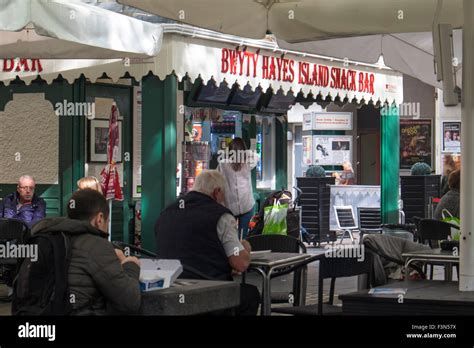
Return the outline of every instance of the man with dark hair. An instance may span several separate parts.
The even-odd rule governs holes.
[[[65,233],[69,240],[71,256],[68,272],[68,286],[72,299],[73,315],[96,315],[138,312],[141,302],[139,283],[140,266],[137,257],[126,257],[121,250],[115,250],[107,238],[109,211],[107,203],[103,195],[93,189],[85,189],[76,192],[72,195],[68,203],[67,212],[68,218],[47,218],[42,220],[33,227],[32,234],[56,231]]]

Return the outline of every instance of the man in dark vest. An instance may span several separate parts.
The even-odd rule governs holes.
[[[178,259],[184,264],[192,267],[209,277],[219,280],[233,280],[232,271],[245,272],[249,265],[251,247],[247,241],[239,241],[236,219],[229,210],[223,206],[224,202],[225,179],[217,170],[204,170],[195,180],[193,190],[166,208],[161,214],[155,226],[155,231],[158,257],[166,259]],[[256,315],[260,300],[260,295],[257,288],[248,284],[241,284],[241,304],[237,312],[242,315]],[[194,276],[185,272],[181,276],[185,278],[192,278]]]

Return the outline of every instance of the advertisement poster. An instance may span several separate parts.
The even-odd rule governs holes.
[[[419,119],[415,120],[411,119],[400,119],[400,169],[410,169],[412,165],[418,162],[424,162],[431,166],[432,164],[432,141],[431,137],[432,131],[432,123],[430,119]]]
[[[443,136],[443,141],[442,143],[443,145],[442,152],[460,153],[461,149],[461,122],[443,122],[442,132]]]
[[[312,145],[311,147],[312,140],[312,136],[304,136],[302,137],[303,155],[303,164],[307,166],[312,164]]]
[[[351,162],[352,158],[352,136],[332,136],[318,135],[313,137],[313,156],[314,160],[313,164],[318,165],[342,165],[343,162],[347,161]]]

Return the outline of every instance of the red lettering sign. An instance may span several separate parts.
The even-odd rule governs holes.
[[[277,81],[293,82],[297,76],[298,84],[333,88],[335,89],[374,94],[374,90],[375,74],[366,72],[358,72],[353,70],[340,67],[329,67],[325,65],[298,61],[297,66],[295,60],[282,57],[269,56],[235,49],[222,48],[221,59],[221,72],[230,74],[251,77],[257,78],[257,71],[260,71],[262,79]],[[4,70],[7,63],[4,62]],[[259,61],[261,65],[257,68]],[[35,65],[31,65],[33,70]],[[24,69],[28,68],[27,64]]]
[[[3,59],[2,72],[11,72],[13,71],[18,72],[36,72],[41,73],[43,70],[40,59],[31,59],[21,58],[16,63],[15,59]]]

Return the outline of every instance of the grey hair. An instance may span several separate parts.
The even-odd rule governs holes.
[[[192,190],[205,194],[212,197],[213,192],[216,188],[220,188],[223,192],[225,189],[225,183],[226,185],[225,179],[221,173],[216,170],[203,170],[196,178]]]
[[[18,183],[19,185],[21,181],[25,179],[31,180],[31,181],[35,182],[34,178],[32,176],[28,175],[23,175],[19,178]]]

